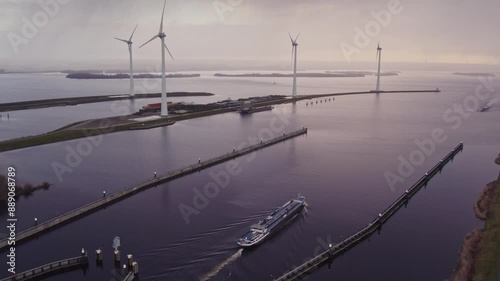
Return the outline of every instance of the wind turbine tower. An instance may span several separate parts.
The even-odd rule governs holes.
[[[166,77],[165,54],[166,49],[172,59],[174,59],[165,42],[165,38],[166,36],[163,30],[164,12],[165,12],[166,0],[165,0],[164,4],[159,32],[158,34],[154,36],[148,41],[139,47],[140,48],[157,38],[161,38],[161,44],[162,66],[162,82],[161,105],[161,116],[168,116],[167,98],[166,91]]]
[[[380,79],[381,61],[381,55],[382,49],[379,44],[377,47],[378,66],[377,79],[376,92],[379,93],[380,91]]]
[[[128,40],[117,38],[115,36],[115,39],[121,41],[125,43],[127,43],[129,51],[130,59],[130,86],[129,95],[130,97],[134,97],[135,93],[134,86],[134,81],[133,74],[134,76],[133,67],[132,47],[133,42],[132,41],[133,36],[137,28],[137,24]]]
[[[297,86],[296,82],[297,70],[297,49],[298,45],[297,40],[300,35],[300,32],[294,40],[290,34],[289,32],[289,36],[292,44],[292,58],[294,66],[293,85],[292,93],[292,97],[296,97],[297,93]]]

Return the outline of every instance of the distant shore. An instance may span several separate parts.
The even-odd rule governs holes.
[[[466,76],[478,77],[493,76],[493,77],[496,76],[492,73],[465,73],[459,72],[455,72],[451,74],[455,75]]]
[[[498,179],[486,185],[475,204],[474,205],[474,212],[479,219],[485,220],[485,225],[483,229],[475,229],[465,237],[460,253],[456,269],[452,276],[451,281],[479,280],[484,281],[496,281],[499,273],[500,263],[500,172]],[[500,166],[500,154],[494,162]]]
[[[67,74],[66,78],[71,79],[129,79],[130,75],[125,73],[111,74],[98,73],[78,72]],[[184,74],[178,73],[180,74],[167,74],[165,78],[187,78],[200,77],[200,74]],[[146,73],[148,74],[135,74],[133,79],[157,79],[163,76],[156,74],[152,74]]]
[[[257,73],[237,74],[233,74],[215,73],[214,76],[217,77],[248,77],[257,78],[261,77],[270,78],[278,78],[293,77],[293,74],[270,73],[263,73],[265,74]],[[297,73],[297,77],[319,78],[342,77],[364,77],[364,74],[356,73],[349,73],[351,74],[343,73]]]
[[[343,71],[326,71],[323,73],[297,73],[297,77],[304,78],[343,78],[364,77],[368,75],[376,75],[376,73],[372,72]],[[235,74],[215,73],[214,76],[217,77],[235,77],[270,78],[288,78],[293,77],[293,73],[282,74],[284,73],[251,73]],[[381,74],[381,76],[396,76],[399,74],[396,72],[386,72]]]

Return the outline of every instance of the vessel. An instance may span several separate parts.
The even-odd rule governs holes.
[[[250,247],[258,245],[271,235],[277,232],[281,228],[296,217],[303,210],[306,203],[305,197],[299,194],[297,198],[289,201],[266,217],[266,218],[251,226],[250,230],[237,241],[238,245],[242,247]]]

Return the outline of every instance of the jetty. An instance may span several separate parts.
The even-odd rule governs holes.
[[[70,258],[58,261],[43,265],[11,276],[0,280],[1,281],[23,281],[35,279],[39,279],[45,276],[76,269],[85,268],[88,264],[88,260],[85,251],[81,256],[75,257]]]
[[[330,245],[329,249],[312,258],[301,265],[285,273],[274,281],[284,281],[299,280],[305,275],[310,273],[324,264],[328,262],[369,237],[375,232],[381,230],[383,224],[399,210],[402,206],[406,206],[408,202],[421,188],[426,186],[430,179],[435,175],[440,172],[447,163],[453,160],[456,155],[463,150],[463,141],[458,145],[435,165],[403,194],[387,208],[382,212],[371,222],[365,227],[336,245]]]
[[[160,175],[155,175],[152,177],[130,186],[110,195],[103,194],[103,197],[95,201],[42,223],[21,231],[16,234],[16,244],[22,241],[27,240],[49,230],[96,211],[106,206],[110,205],[136,193],[146,189],[172,180],[207,168],[261,149],[307,133],[308,129],[304,127],[302,129],[288,133],[284,133],[277,137],[267,140],[262,140],[256,144],[239,149],[234,148],[231,152],[209,159],[202,161],[200,158],[197,163]],[[8,238],[0,240],[0,250],[8,245]]]

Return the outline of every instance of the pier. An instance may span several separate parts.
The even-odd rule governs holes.
[[[463,150],[463,142],[461,142],[428,172],[423,176],[402,195],[365,227],[336,245],[330,245],[329,249],[323,252],[299,266],[291,270],[275,280],[276,281],[288,281],[300,279],[300,277],[310,273],[321,266],[323,264],[330,261],[367,238],[377,231],[380,231],[383,224],[398,211],[401,207],[406,205],[411,198],[423,187],[425,187],[431,178],[442,170],[447,163],[453,160],[456,155]]]
[[[31,269],[21,273],[17,274],[11,276],[0,280],[1,281],[22,281],[34,279],[39,279],[44,276],[54,274],[61,272],[66,272],[66,271],[80,268],[84,268],[87,266],[88,262],[85,252],[82,256],[70,258],[54,262]]]
[[[224,162],[264,148],[307,133],[308,128],[303,128],[293,132],[283,134],[275,138],[268,140],[261,140],[259,143],[239,149],[234,149],[230,152],[223,155],[202,161],[200,160],[195,164],[166,173],[162,175],[155,175],[155,176],[123,189],[113,194],[105,195],[101,198],[93,202],[32,227],[17,233],[16,236],[16,243],[23,241],[80,217],[86,215],[106,206],[110,205],[136,193],[150,187],[193,173]],[[4,239],[0,241],[0,249],[7,247],[8,239]]]

